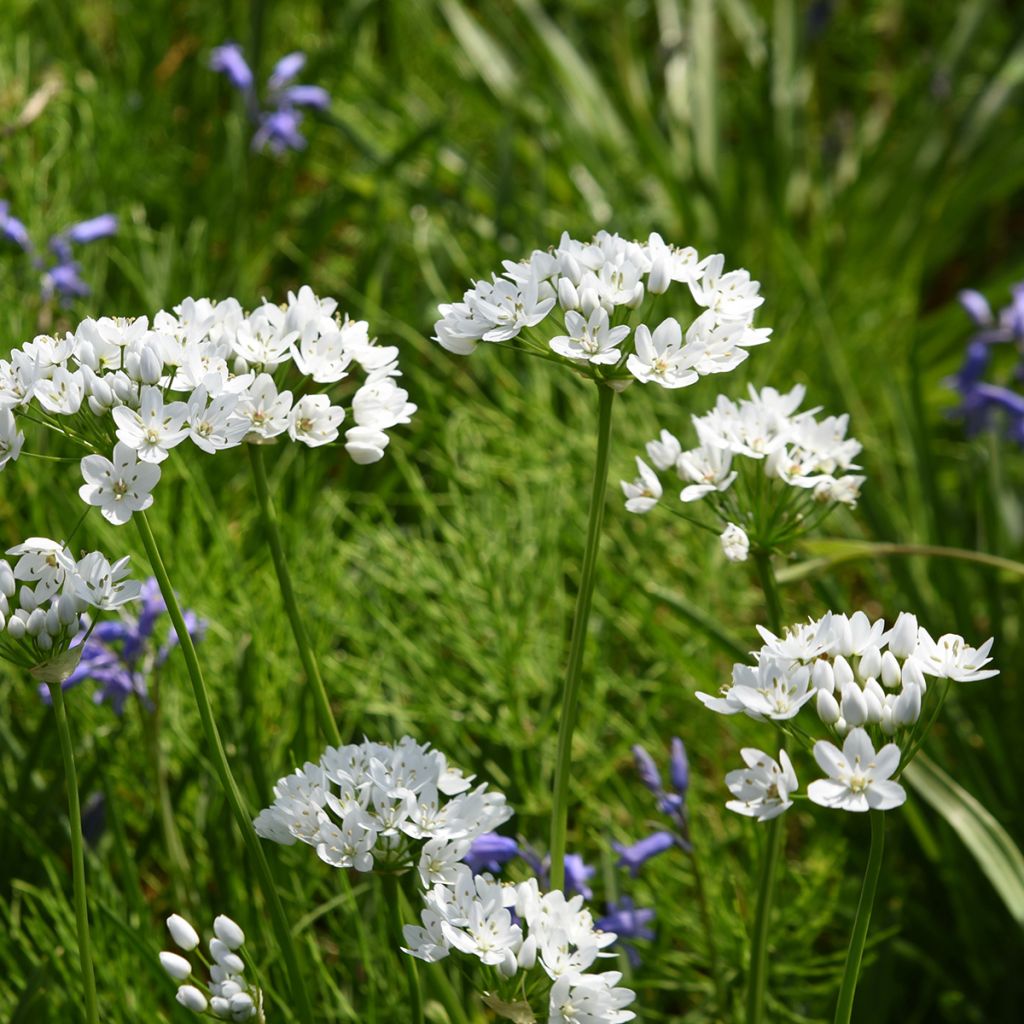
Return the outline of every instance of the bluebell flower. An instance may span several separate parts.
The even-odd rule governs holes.
[[[307,141],[301,130],[304,117],[303,108],[325,110],[330,106],[330,96],[324,88],[314,85],[290,84],[306,64],[306,54],[296,51],[288,54],[277,61],[266,85],[265,106],[261,103],[255,87],[253,74],[239,45],[235,43],[226,43],[211,51],[209,65],[213,71],[225,74],[231,84],[244,95],[249,115],[256,125],[252,141],[252,149],[260,151],[269,150],[279,156],[289,150],[300,150],[306,147]]]
[[[488,832],[473,840],[469,850],[463,860],[475,874],[486,872],[496,875],[500,873],[503,865],[520,854],[519,846],[516,839],[493,832]]]
[[[581,894],[587,902],[593,898],[593,893],[588,884],[589,880],[596,872],[596,868],[587,865],[580,854],[566,853],[564,860],[564,873],[565,879],[564,890],[567,895],[577,893]]]
[[[153,670],[164,662],[178,640],[176,631],[170,627],[162,644],[157,646],[156,629],[158,620],[167,610],[154,578],[143,583],[138,605],[138,618],[104,620],[97,624],[85,640],[81,659],[75,670],[61,685],[66,690],[86,680],[98,683],[93,699],[98,703],[109,702],[116,713],[122,715],[125,703],[133,694],[145,704],[149,702],[147,680]],[[193,612],[186,611],[183,615],[189,634],[196,640],[201,638],[206,626]],[[45,685],[40,687],[40,696],[47,704],[50,700],[49,689]]]
[[[629,846],[613,842],[613,848],[619,855],[618,866],[627,868],[632,876],[636,876],[642,866],[653,857],[679,844],[680,840],[673,832],[661,830],[657,831]]]
[[[655,932],[649,926],[656,916],[653,908],[637,908],[631,897],[623,896],[616,902],[607,904],[607,914],[596,921],[596,926],[600,931],[613,932],[618,936],[615,945],[621,945],[633,967],[639,966],[641,959],[638,951],[632,943],[632,939],[649,941],[655,939]]]
[[[26,227],[21,221],[8,214],[9,204],[5,201],[0,201],[0,236],[17,245],[25,251],[31,251],[32,245]]]
[[[672,741],[669,762],[669,778],[672,789],[666,790],[663,786],[660,773],[651,755],[641,745],[635,745],[632,749],[635,763],[641,782],[656,797],[658,810],[671,819],[685,840],[688,834],[685,807],[685,800],[689,782],[689,769],[687,756],[682,740],[675,736]]]

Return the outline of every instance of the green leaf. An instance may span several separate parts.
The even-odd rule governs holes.
[[[1016,922],[1024,929],[1024,856],[1006,831],[984,806],[925,755],[919,755],[904,773],[904,777],[924,800],[947,821],[975,858],[982,870],[991,882]]]

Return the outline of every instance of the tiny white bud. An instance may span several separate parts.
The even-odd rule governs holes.
[[[248,1020],[255,1015],[255,1006],[251,997],[246,993],[241,993],[231,998],[230,1002],[231,1012],[231,1019],[234,1021],[244,1021]]]
[[[840,717],[835,724],[834,727],[839,736],[845,736],[851,728],[844,718]]]
[[[59,615],[59,598],[53,601],[46,613],[46,619],[45,626],[46,632],[52,636],[58,635],[61,631],[62,625]]]
[[[126,350],[124,357],[124,368],[129,377],[136,381],[140,380],[140,367],[141,359],[139,353],[134,350]]]
[[[213,938],[209,944],[210,952],[215,961],[232,973],[236,974],[244,971],[244,963],[220,938]]]
[[[517,958],[518,965],[524,970],[529,971],[535,966],[537,955],[537,941],[535,936],[531,935],[521,945]]]
[[[830,694],[834,691],[836,682],[834,672],[830,663],[825,659],[819,659],[814,662],[811,677],[811,684],[814,689],[826,691]]]
[[[853,654],[853,645],[852,630],[848,619],[844,617],[838,617],[834,620],[835,636],[835,649],[838,654],[843,656],[847,656]]]
[[[915,686],[920,687],[923,694],[927,689],[927,683],[920,663],[915,658],[911,657],[904,662],[901,675],[901,678],[904,689],[910,686]]]
[[[865,693],[872,693],[880,704],[884,704],[886,700],[886,694],[875,678],[869,678],[863,686]]]
[[[918,622],[916,616],[905,612],[899,615],[888,637],[888,648],[896,658],[905,658],[910,656],[917,646],[918,632]]]
[[[893,708],[893,720],[896,726],[903,727],[916,723],[920,715],[922,699],[922,693],[919,687],[911,685],[903,690],[896,699]]]
[[[840,719],[840,708],[838,703],[833,695],[829,690],[823,688],[818,690],[816,698],[816,710],[822,722],[826,724],[834,724]]]
[[[210,1009],[214,1016],[222,1019],[230,1017],[230,1003],[228,999],[222,996],[213,996],[210,1000]]]
[[[578,261],[574,255],[566,253],[561,255],[561,271],[562,275],[570,279],[575,285],[579,285],[582,277],[582,269]]]
[[[139,362],[139,376],[142,384],[155,385],[160,381],[163,370],[163,363],[155,348],[147,346],[142,352]]]
[[[191,974],[192,966],[187,959],[173,952],[164,951],[159,954],[159,958],[161,965],[168,974],[175,980],[183,980]]]
[[[847,684],[854,682],[854,673],[847,660],[844,656],[840,655],[834,659],[833,665],[836,687],[842,691],[844,691]]]
[[[232,369],[234,374],[240,376],[246,374],[249,370],[249,365],[245,359],[238,355],[233,363]],[[264,367],[265,372],[272,373],[277,367],[269,364]]]
[[[102,417],[108,410],[108,408],[99,402],[95,396],[88,396],[87,401],[88,407],[95,417]]]
[[[123,403],[131,404],[137,399],[136,388],[132,381],[126,374],[120,372],[108,378],[114,395],[116,399]]]
[[[167,917],[166,924],[173,940],[178,947],[187,951],[193,950],[199,945],[200,939],[198,934],[192,926],[179,915],[175,914]]]
[[[599,294],[595,288],[588,287],[583,289],[580,295],[580,309],[584,316],[589,318],[593,311],[601,306]]]
[[[896,730],[896,725],[894,721],[894,715],[892,705],[887,701],[882,710],[882,716],[880,726],[882,731],[885,735],[890,736],[894,734]]]
[[[635,309],[639,308],[642,304],[645,296],[645,289],[642,282],[638,282],[633,291],[630,297],[625,304],[628,308]]]
[[[579,294],[575,286],[569,278],[563,276],[558,279],[558,300],[560,307],[564,310],[577,310],[580,304],[580,299]]]
[[[41,608],[35,608],[29,615],[26,624],[26,631],[31,636],[37,636],[44,630],[46,614]]]
[[[61,596],[57,603],[58,613],[58,618],[63,625],[70,625],[76,622],[79,614],[77,602],[73,596],[67,594]]]
[[[878,724],[882,719],[884,705],[872,691],[864,690],[864,699],[866,708],[867,722]]]
[[[517,970],[518,964],[515,956],[510,949],[506,948],[503,952],[503,958],[497,966],[499,973],[502,977],[507,979],[513,977]]]
[[[8,598],[13,597],[16,591],[16,581],[11,567],[6,560],[0,560],[0,594]]]
[[[88,341],[79,341],[76,346],[75,357],[84,370],[88,369],[91,373],[99,369],[99,362],[93,344]],[[88,375],[86,378],[88,387]]]
[[[876,646],[871,646],[865,650],[860,659],[857,671],[858,676],[863,680],[871,678],[877,678],[881,671],[881,654],[880,649]]]
[[[842,687],[841,709],[842,717],[850,727],[861,727],[867,720],[868,710],[864,694],[858,685],[854,682],[849,682]]]
[[[225,915],[220,915],[215,918],[213,926],[215,934],[230,950],[235,950],[245,943],[244,932],[237,923]]]
[[[655,260],[648,277],[647,290],[650,294],[658,295],[663,294],[667,291],[671,283],[671,277],[669,271],[669,261],[663,257]]]
[[[898,661],[891,651],[886,650],[882,656],[882,660],[880,676],[883,685],[887,688],[892,689],[901,683],[901,669]]]
[[[6,627],[8,635],[15,640],[21,640],[25,635],[25,619],[20,616],[17,611],[8,619]]]
[[[34,592],[27,586],[22,586],[19,595],[19,605],[27,612],[31,612],[37,608],[38,600]]]
[[[186,985],[178,988],[176,996],[177,1001],[191,1011],[198,1013],[202,1013],[206,1010],[208,1005],[206,998],[200,990],[194,986]]]
[[[47,632],[43,631],[36,637],[36,643],[39,648],[44,651],[48,651],[52,649],[53,645],[53,637]]]
[[[234,980],[229,977],[228,980],[223,981],[220,986],[220,994],[229,1000],[242,991],[242,987],[240,983]]]

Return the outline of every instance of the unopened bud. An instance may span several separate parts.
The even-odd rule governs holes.
[[[663,294],[667,291],[671,283],[671,278],[669,270],[669,262],[666,258],[662,257],[655,260],[648,277],[647,290],[650,294],[658,295]]]
[[[813,688],[825,691],[830,694],[834,691],[836,683],[835,675],[831,664],[825,659],[817,659],[813,666],[811,676],[811,684]]]
[[[179,915],[175,914],[167,917],[166,924],[173,941],[182,949],[188,951],[195,949],[199,945],[200,939],[198,933],[186,920]]]
[[[916,648],[918,635],[918,622],[916,616],[905,612],[899,615],[888,637],[888,648],[896,658],[905,658],[910,656]]]
[[[922,700],[922,694],[919,687],[912,685],[905,688],[895,701],[893,709],[893,720],[897,727],[904,727],[916,723],[920,715]]]
[[[580,296],[575,286],[569,278],[563,276],[558,279],[558,303],[563,310],[575,310],[579,308],[580,302]]]
[[[200,990],[194,986],[186,985],[178,988],[176,996],[177,1001],[191,1011],[198,1013],[204,1013],[208,1005],[206,998]]]
[[[215,918],[213,926],[216,937],[231,950],[235,950],[245,943],[245,935],[240,926],[230,918],[225,915],[220,915]]]
[[[143,384],[155,385],[160,381],[163,371],[163,363],[155,348],[148,346],[142,352],[139,363],[139,378]]]
[[[855,682],[848,682],[842,689],[841,711],[842,716],[850,727],[862,726],[867,720],[868,711],[864,693]]]
[[[818,690],[816,698],[816,710],[822,722],[826,724],[834,724],[840,719],[840,708],[838,703],[832,693],[828,690],[823,688]]]
[[[844,656],[840,655],[834,659],[833,667],[836,686],[840,691],[844,691],[847,684],[854,682],[855,677],[852,668],[847,660]]]
[[[173,979],[181,981],[188,977],[191,973],[192,967],[189,961],[185,958],[173,952],[164,951],[159,954],[159,958],[161,965],[164,969]]]
[[[882,661],[880,649],[876,646],[872,646],[865,650],[861,657],[858,667],[858,675],[863,680],[871,678],[876,678],[880,674]]]
[[[887,650],[882,656],[882,660],[880,676],[883,685],[887,688],[892,689],[901,683],[901,668],[899,662],[891,652]]]

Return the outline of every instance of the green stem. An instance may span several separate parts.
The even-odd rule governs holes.
[[[289,977],[290,991],[299,1019],[307,1024],[312,1024],[313,1015],[308,993],[304,984],[293,937],[278,894],[260,841],[255,832],[241,793],[234,779],[214,717],[208,691],[196,653],[157,543],[145,513],[139,511],[134,518],[177,636],[187,668],[206,740],[218,777],[248,851],[256,865],[263,894],[269,906],[272,922]]]
[[[598,418],[597,451],[589,513],[585,550],[573,621],[568,664],[560,717],[550,835],[550,876],[552,889],[562,889],[564,885],[564,865],[568,812],[568,795],[573,735],[576,723],[585,642],[595,580],[595,572],[602,525],[609,462],[612,406],[615,393],[609,386],[598,384]]]
[[[835,1017],[835,1024],[849,1024],[868,930],[883,858],[885,819],[883,811],[873,810],[869,812],[871,826],[871,842],[868,860],[848,951]]]
[[[424,1024],[422,995],[416,961],[411,955],[401,952],[401,946],[405,943],[402,914],[402,900],[398,878],[392,874],[381,875],[383,886],[383,897],[387,905],[387,911],[392,932],[398,944],[398,954],[403,961],[408,984],[409,1018],[410,1024]]]
[[[784,835],[782,816],[777,816],[770,821],[766,829],[766,840],[762,855],[754,933],[751,949],[747,997],[747,1024],[760,1024],[763,1016],[767,977],[768,934],[776,868],[780,856]]]
[[[55,713],[67,787],[73,876],[73,895],[76,919],[78,944],[85,1003],[85,1018],[88,1024],[98,1024],[97,996],[91,948],[85,876],[84,851],[79,794],[73,749],[61,683],[50,683],[49,688]]]
[[[270,548],[282,598],[307,679],[312,688],[317,715],[321,728],[331,744],[341,746],[341,736],[330,705],[325,686],[316,661],[296,598],[280,534],[276,512],[271,495],[261,445],[252,444],[248,446],[254,481],[268,543]]]
[[[771,914],[775,874],[784,840],[784,828],[782,816],[778,816],[769,821],[761,862],[753,939],[751,946],[748,976],[747,1003],[747,1024],[760,1024],[763,1018],[767,979],[768,934]],[[763,550],[755,553],[754,558],[765,598],[770,628],[777,634],[781,630],[782,614],[778,588],[769,553]]]

